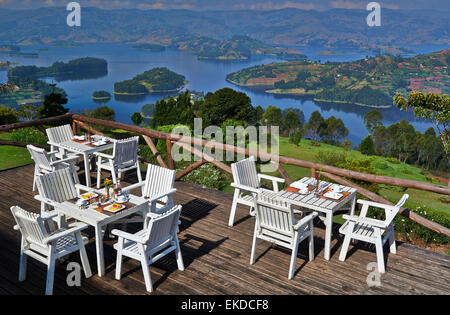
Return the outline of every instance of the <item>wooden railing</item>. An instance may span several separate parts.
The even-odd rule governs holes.
[[[200,160],[193,163],[177,173],[177,179],[181,178],[205,163],[209,162],[226,172],[231,174],[231,168],[223,162],[219,161],[197,149],[199,147],[207,147],[236,153],[248,156],[254,156],[263,160],[279,162],[276,169],[288,184],[292,182],[287,173],[283,168],[282,164],[298,166],[310,169],[313,175],[317,169],[322,169],[322,175],[340,184],[356,188],[359,193],[369,199],[380,203],[391,204],[391,202],[372,192],[355,184],[348,179],[362,180],[362,181],[423,190],[445,195],[450,195],[450,187],[430,183],[384,176],[363,173],[340,168],[323,164],[286,157],[273,155],[268,153],[258,152],[235,146],[197,138],[171,134],[112,121],[97,119],[69,113],[61,116],[0,126],[0,132],[27,127],[37,127],[51,122],[72,119],[72,127],[75,133],[81,128],[88,129],[94,134],[105,135],[99,131],[94,129],[90,124],[133,132],[142,135],[158,163],[163,167],[175,169],[175,163],[169,153],[167,164],[157,149],[152,139],[161,139],[166,141],[167,152],[171,152],[174,144],[187,150],[194,155],[198,156]],[[422,217],[416,213],[406,208],[401,208],[400,213],[427,228],[450,237],[450,229]],[[7,141],[1,144],[14,144]]]

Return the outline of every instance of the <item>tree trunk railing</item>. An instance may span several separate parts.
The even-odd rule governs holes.
[[[89,126],[91,124],[127,131],[142,135],[157,161],[162,167],[175,169],[175,164],[171,154],[173,144],[183,148],[201,159],[177,172],[176,180],[181,178],[207,162],[212,164],[231,175],[231,169],[228,165],[197,149],[200,147],[231,152],[248,156],[254,156],[264,161],[278,162],[277,170],[281,177],[285,179],[287,184],[293,183],[281,164],[292,165],[311,169],[311,177],[320,169],[325,177],[340,184],[355,188],[362,195],[371,200],[387,204],[393,204],[380,196],[355,184],[347,179],[363,180],[362,181],[423,190],[445,195],[450,195],[450,187],[430,183],[371,174],[367,174],[318,163],[282,156],[278,156],[267,153],[254,151],[244,148],[193,137],[172,134],[117,122],[104,120],[69,113],[60,116],[0,126],[0,132],[34,126],[38,126],[59,121],[72,119],[72,127],[75,132],[78,128],[88,129],[92,132],[103,136],[104,134]],[[401,208],[400,213],[423,226],[450,238],[450,229],[429,220],[406,208]],[[168,163],[166,163],[157,149],[152,139],[160,139],[165,141],[168,151]],[[0,143],[14,145],[11,141],[5,141]],[[18,145],[23,146],[22,142]]]

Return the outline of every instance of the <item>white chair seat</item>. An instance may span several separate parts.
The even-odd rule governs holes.
[[[367,237],[372,238],[374,233],[374,228],[368,224],[363,224],[365,223],[359,224],[355,224],[355,228],[353,232],[353,234],[354,234]],[[341,227],[339,230],[340,233],[345,234],[346,234],[349,225],[349,221],[346,221]]]
[[[57,254],[61,254],[64,252],[73,252],[78,249],[78,244],[76,239],[74,235],[68,235],[58,239],[56,243],[56,252]],[[83,236],[82,239],[84,245],[88,244],[88,238]],[[60,232],[64,230],[62,230],[58,230],[54,232]]]

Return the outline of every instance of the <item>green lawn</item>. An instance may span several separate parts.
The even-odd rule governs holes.
[[[0,171],[3,170],[16,167],[27,165],[33,162],[27,149],[25,148],[10,146],[0,146]]]

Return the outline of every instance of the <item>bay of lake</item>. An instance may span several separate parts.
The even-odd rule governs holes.
[[[199,60],[194,56],[183,51],[169,50],[161,52],[155,52],[133,49],[132,45],[122,44],[84,44],[76,47],[28,46],[21,46],[22,52],[36,52],[37,49],[44,48],[49,51],[39,51],[39,58],[30,58],[5,54],[0,54],[0,60],[16,62],[22,65],[48,66],[57,60],[66,62],[75,58],[86,57],[94,57],[106,59],[108,63],[108,75],[93,79],[55,82],[57,86],[63,88],[66,92],[69,100],[67,106],[73,114],[86,108],[94,109],[101,105],[92,101],[92,93],[97,90],[106,90],[112,94],[114,83],[131,78],[138,74],[156,67],[166,67],[185,76],[189,82],[184,89],[207,92],[213,92],[226,86],[246,93],[251,99],[254,106],[260,105],[265,108],[271,105],[284,109],[291,107],[299,108],[304,112],[306,121],[314,110],[319,110],[325,118],[334,116],[342,119],[349,131],[349,138],[355,146],[368,134],[363,123],[363,117],[371,108],[348,104],[320,103],[302,97],[282,96],[267,94],[262,90],[245,88],[234,85],[226,81],[227,74],[252,66],[274,62],[281,62],[285,60],[270,56],[259,56],[243,61],[225,61]],[[116,120],[123,123],[131,123],[131,116],[133,112],[139,112],[144,104],[154,103],[163,97],[169,96],[162,94],[151,94],[146,96],[128,97],[113,96],[106,105],[114,109],[116,114]],[[411,113],[402,112],[393,107],[388,109],[379,109],[384,118],[382,123],[386,126],[404,119],[409,120],[417,130],[423,132],[432,125],[428,122],[416,120]],[[349,61],[365,58],[366,53],[357,53],[351,52],[333,55],[320,55],[319,52],[324,49],[300,48],[311,60],[330,61]],[[422,53],[432,52],[441,48],[428,46],[415,51]],[[6,71],[0,71],[0,84],[7,81]],[[54,82],[53,78],[46,78],[46,82]]]

